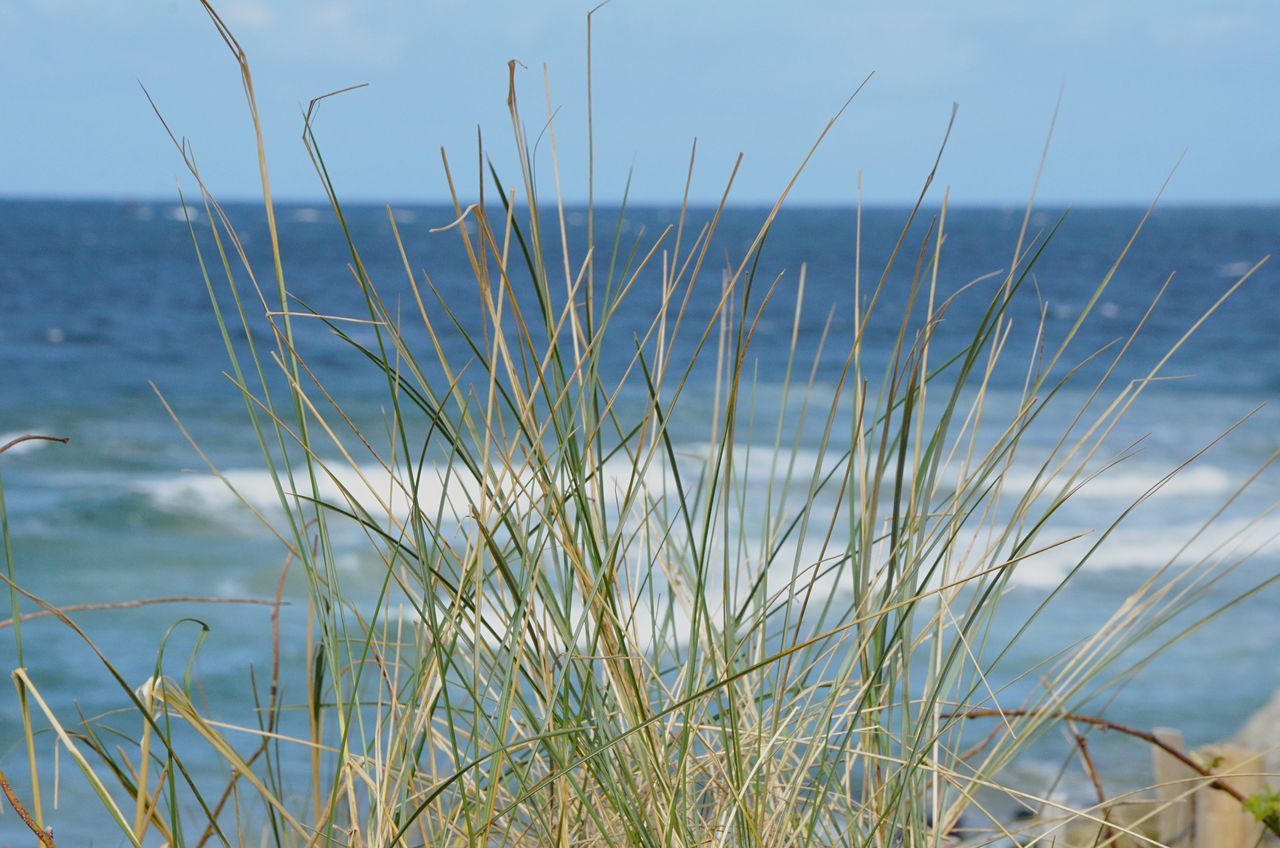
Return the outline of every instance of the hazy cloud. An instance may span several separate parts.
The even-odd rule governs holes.
[[[221,9],[220,14],[226,23],[234,29],[263,30],[270,28],[276,21],[277,17],[275,12],[267,3],[254,0],[241,0],[237,2],[227,4]]]
[[[236,0],[219,6],[220,14],[238,35],[250,36],[295,60],[356,63],[373,67],[386,67],[400,58],[408,42],[404,19],[408,12],[397,4],[377,3],[359,0]]]

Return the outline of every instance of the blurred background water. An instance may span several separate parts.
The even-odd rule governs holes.
[[[27,444],[0,457],[17,571],[23,585],[57,605],[171,595],[272,596],[284,553],[207,472],[157,399],[153,382],[209,455],[252,493],[268,485],[242,403],[224,375],[225,356],[181,209],[171,204],[0,200],[0,444],[23,432],[68,436],[70,445]],[[1136,454],[1084,490],[1059,523],[1063,532],[1098,530],[1165,473],[1259,406],[1250,419],[1137,512],[1009,661],[1024,668],[1092,630],[1280,445],[1280,270],[1266,264],[1176,355],[1164,373],[1180,377],[1152,388],[1113,437],[1117,448],[1140,442]],[[1145,372],[1199,315],[1259,259],[1280,249],[1280,206],[1158,208],[1076,341],[1074,361],[1131,331],[1171,272],[1176,279],[1118,374],[1116,385]],[[1133,683],[1116,691],[1107,715],[1133,726],[1179,726],[1194,745],[1226,736],[1280,686],[1275,656],[1280,639],[1280,591],[1268,588],[1162,655]],[[851,325],[855,221],[852,209],[802,208],[784,212],[763,253],[762,279],[785,270],[780,312],[759,329],[758,399],[766,403],[777,386],[792,327],[786,316],[800,265],[808,263],[801,349],[812,354],[830,307],[835,306],[832,334],[847,339]],[[198,665],[204,690],[213,704],[243,694],[249,665],[270,660],[268,608],[203,605],[86,613],[76,617],[131,681],[149,677],[163,633],[183,615],[197,615],[213,628]],[[1034,283],[1015,308],[1011,351],[1027,351],[1043,304],[1050,341],[1061,338],[1126,243],[1144,213],[1135,207],[1070,210],[1036,267]],[[326,208],[286,204],[279,211],[290,286],[320,311],[352,311],[359,306],[345,248]],[[122,706],[122,697],[78,638],[50,619],[24,628],[29,671],[55,708],[94,714]],[[1020,209],[952,208],[938,284],[944,293],[1008,265],[1023,216]],[[395,210],[414,267],[426,268],[446,299],[465,310],[474,285],[455,233],[428,233],[456,217],[450,208],[406,205]],[[376,417],[385,385],[336,344],[316,341],[313,354],[332,388],[359,414]],[[405,276],[383,208],[349,208],[349,219],[372,279],[398,286]],[[877,278],[908,214],[906,209],[874,208],[863,211],[863,290]],[[1009,623],[1030,609],[1070,564],[1069,551],[1028,564],[1006,602]],[[1280,571],[1280,548],[1267,540],[1280,521],[1267,516],[1253,535],[1263,543],[1255,559],[1212,591],[1219,602]],[[261,280],[272,276],[262,209],[233,203],[228,209]],[[724,219],[716,246],[740,258],[763,219],[765,209],[732,209]],[[1142,781],[1147,752],[1120,740],[1096,752],[1111,780]],[[1274,472],[1257,482],[1225,519],[1231,528],[1280,499],[1280,482]],[[624,242],[675,223],[679,210],[650,207],[628,211]],[[22,758],[16,715],[0,713],[0,761],[12,774]],[[914,252],[890,278],[880,310],[892,316],[905,298]],[[707,437],[696,401],[677,425],[677,440],[694,447]],[[1034,430],[1016,475],[1042,460],[1058,430]],[[1016,398],[1022,373],[1001,372],[992,392],[996,408]],[[718,271],[694,294],[693,315],[709,313],[719,295]],[[962,331],[984,298],[962,299],[948,317],[947,333]],[[658,296],[655,274],[637,284],[636,326]],[[870,337],[871,359],[887,356],[893,335],[886,328]],[[0,665],[16,666],[11,631],[0,630]],[[1063,210],[1035,212],[1032,233],[1053,228]],[[298,634],[303,609],[286,610],[286,634]],[[571,238],[580,241],[586,220],[581,211],[570,214]],[[835,359],[819,370],[818,387],[834,385]],[[1083,388],[1067,391],[1061,408],[1072,412]],[[617,210],[596,212],[611,237]],[[354,574],[362,568],[358,544],[347,553]],[[284,645],[286,660],[302,650],[294,638]],[[72,804],[80,792],[71,780],[63,789]],[[1048,752],[1043,763],[1024,766],[1053,773]],[[185,651],[195,630],[175,637]],[[0,817],[0,835],[17,821]]]

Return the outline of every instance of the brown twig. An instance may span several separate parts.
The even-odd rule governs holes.
[[[1012,718],[1023,717],[1043,717],[1084,724],[1119,733],[1140,739],[1162,750],[1203,777],[1210,778],[1209,787],[1226,793],[1243,805],[1248,800],[1237,789],[1216,778],[1211,770],[1198,763],[1175,747],[1158,738],[1155,734],[1113,722],[1099,717],[1076,715],[1063,712],[1036,710],[1008,710],[986,709],[952,714],[946,717],[969,719],[992,717]]]
[[[1068,722],[1070,730],[1078,747],[1082,764],[1094,788],[1103,822],[1099,835],[1101,845],[1106,846],[1113,845],[1116,837],[1110,823],[1107,806],[1107,797],[1100,777],[1088,748],[1087,738],[1075,728],[1073,723]]]
[[[280,673],[280,609],[286,603],[283,599],[286,581],[293,558],[293,554],[291,550],[286,557],[279,576],[271,615],[272,635],[272,662],[271,685],[269,695],[269,711],[268,730],[274,732],[276,728]]]
[[[10,805],[26,825],[37,837],[41,845],[45,848],[57,848],[50,832],[41,828],[19,800],[3,771],[0,769],[0,786]]]
[[[59,437],[29,434],[26,434],[12,439],[0,447],[0,455],[21,443],[34,440],[55,442],[66,444],[70,441],[69,437]]]
[[[131,600],[118,602],[73,604],[59,607],[59,611],[64,613],[94,610],[124,609],[158,604],[177,603],[244,604],[279,607],[280,601],[276,599],[240,598],[191,596],[174,596]],[[30,620],[56,615],[49,610],[37,610],[19,616],[17,620],[21,623]],[[0,630],[13,626],[15,619],[0,620]]]

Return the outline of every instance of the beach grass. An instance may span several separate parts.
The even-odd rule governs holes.
[[[1077,337],[1125,258],[1126,246],[1065,332],[1012,327],[1011,304],[1035,297],[1032,271],[1054,232],[1032,227],[1030,203],[1002,272],[958,287],[942,287],[949,200],[927,174],[886,268],[861,268],[861,211],[850,217],[860,259],[849,275],[850,329],[823,322],[816,354],[802,335],[806,269],[764,278],[760,259],[803,160],[743,253],[723,260],[715,238],[734,178],[715,209],[682,208],[664,231],[634,234],[621,213],[585,208],[585,235],[561,199],[552,110],[531,119],[549,130],[540,170],[521,110],[515,65],[508,102],[518,167],[508,180],[481,158],[469,189],[444,158],[455,220],[438,222],[467,258],[475,288],[465,303],[442,296],[387,210],[404,266],[403,281],[373,280],[345,218],[308,111],[303,138],[346,244],[359,313],[320,314],[294,295],[279,235],[249,61],[211,7],[209,12],[241,72],[257,142],[272,267],[256,268],[185,143],[174,140],[198,188],[189,222],[194,252],[227,352],[227,369],[279,500],[271,512],[243,502],[284,547],[273,661],[245,691],[257,724],[231,727],[201,703],[198,667],[158,656],[152,680],[125,680],[101,653],[131,711],[77,721],[48,706],[35,679],[19,668],[15,702],[27,730],[33,822],[50,824],[33,737],[50,731],[130,845],[188,845],[925,846],[1050,837],[1070,820],[1097,821],[1113,839],[1139,837],[1143,821],[1106,821],[1106,799],[1080,810],[1007,781],[1009,764],[1176,638],[1148,639],[1171,622],[1182,635],[1221,610],[1194,607],[1247,553],[1227,544],[1154,570],[1098,631],[1020,671],[1034,691],[1004,711],[1008,653],[1125,520],[1128,509],[1083,542],[1059,532],[1054,521],[1079,488],[1119,458],[1107,439],[1199,324],[1195,323],[1134,381],[1114,378],[1151,310],[1110,348],[1078,351]],[[304,353],[318,332],[345,342],[346,366],[385,386],[382,421],[371,427],[326,388],[325,367]],[[1043,604],[1005,636],[993,625],[1016,572],[1070,542],[1079,555]],[[309,621],[301,667],[282,670],[278,619],[289,572]],[[759,322],[781,310],[794,323],[784,373],[760,374],[755,345]],[[20,667],[22,609],[41,609],[84,635],[71,618],[23,591],[5,530],[5,552]],[[336,537],[359,531],[377,578],[341,567]],[[1000,795],[1041,814],[1032,825],[972,818]],[[1003,368],[1024,375],[1015,405],[989,403],[991,381]],[[1050,453],[1027,457],[1022,438],[1037,426],[1061,433]],[[940,329],[960,299],[978,319],[963,339]],[[885,315],[881,294],[910,268],[902,311]],[[889,359],[870,355],[870,327],[892,327]],[[706,439],[691,447],[671,422],[700,420]],[[818,380],[817,360],[836,364],[834,384]],[[1135,507],[1199,456],[1189,453]],[[186,764],[213,754],[217,774]],[[1253,273],[1231,285],[1202,321]]]

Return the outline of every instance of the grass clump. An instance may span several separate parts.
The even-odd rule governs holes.
[[[1054,517],[1100,466],[1107,437],[1195,326],[1138,380],[1113,388],[1113,375],[1146,317],[1113,348],[1076,353],[1072,343],[1124,257],[1100,280],[1075,324],[1057,341],[1039,324],[1029,352],[1010,365],[1011,304],[1032,296],[1031,271],[1053,232],[1031,232],[1029,207],[1006,271],[949,291],[940,285],[948,202],[926,212],[931,173],[885,268],[850,273],[851,332],[825,322],[816,347],[801,336],[806,276],[763,278],[760,259],[794,176],[746,249],[720,269],[715,244],[726,197],[715,210],[682,209],[673,227],[624,240],[624,212],[607,223],[588,207],[585,237],[571,227],[557,187],[545,197],[512,82],[509,105],[519,170],[508,183],[483,159],[473,201],[454,191],[452,232],[475,281],[466,303],[443,298],[387,216],[406,268],[400,284],[371,279],[348,227],[308,113],[303,137],[347,243],[358,314],[319,314],[293,295],[277,230],[248,61],[216,14],[212,16],[240,66],[258,140],[273,273],[260,280],[229,220],[180,146],[200,189],[203,228],[192,222],[193,241],[246,415],[278,494],[278,512],[262,513],[305,582],[307,645],[299,668],[273,670],[249,690],[257,726],[228,727],[198,704],[192,669],[175,676],[161,661],[145,686],[117,677],[134,710],[124,746],[89,719],[72,731],[22,670],[16,675],[28,730],[33,702],[97,792],[127,843],[199,844],[781,846],[990,844],[1012,835],[1009,824],[958,832],[962,814],[999,792],[1062,818],[1102,819],[1103,809],[1062,810],[1001,778],[1015,756],[1131,669],[1133,644],[1198,598],[1236,561],[1227,556],[1158,569],[1099,631],[1028,671],[1042,683],[991,735],[974,740],[964,716],[1000,705],[999,664],[1013,642],[992,635],[1001,597],[1020,566],[1071,540],[1055,533]],[[349,363],[385,384],[384,419],[371,427],[336,397],[304,350],[319,332],[349,345]],[[794,323],[784,373],[760,375],[754,346],[761,320],[783,308]],[[1026,433],[1050,425],[1062,435],[1028,480],[1008,476]],[[357,530],[379,566],[377,585],[339,569],[336,537]],[[988,408],[992,377],[1012,366],[1025,373],[1014,408]],[[881,314],[882,295],[898,263],[912,267],[901,313]],[[982,300],[965,338],[942,333],[943,322],[960,299]],[[706,441],[691,448],[671,422],[692,415],[705,423]],[[218,774],[197,773],[184,762],[195,749],[221,763]],[[892,327],[889,357],[871,353],[870,328]],[[1120,514],[1079,556],[1068,582],[1125,516]],[[1062,389],[1087,376],[1082,404],[1067,407]],[[817,361],[836,363],[834,385],[819,385]],[[756,393],[766,377],[781,393],[764,405]],[[559,174],[550,113],[550,159]]]

